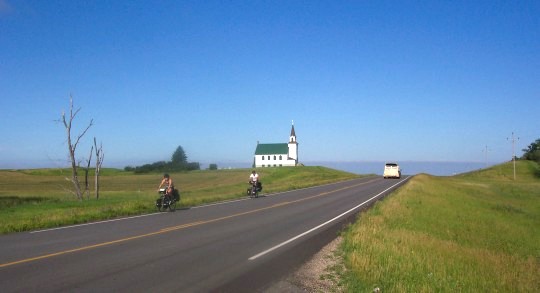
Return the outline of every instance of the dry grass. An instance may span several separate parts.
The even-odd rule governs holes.
[[[89,200],[77,201],[71,191],[72,187],[68,179],[70,175],[69,170],[55,169],[41,169],[16,171],[0,170],[0,233],[5,233],[65,225],[112,218],[121,216],[155,212],[154,202],[157,197],[157,188],[163,174],[135,175],[129,172],[111,169],[104,170],[101,177],[100,199],[95,201],[92,189],[89,194]],[[236,169],[232,170],[199,171],[170,174],[181,194],[181,200],[178,208],[188,207],[211,202],[244,197],[251,169]],[[262,193],[267,193],[283,191],[345,180],[360,177],[357,175],[321,167],[297,167],[295,168],[268,168],[259,170],[264,188]],[[90,176],[90,188],[93,189],[93,172]],[[80,173],[79,178],[84,182],[84,173]]]

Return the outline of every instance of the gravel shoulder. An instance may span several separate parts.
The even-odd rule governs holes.
[[[282,292],[346,292],[339,285],[339,277],[336,273],[336,269],[343,270],[343,264],[342,259],[337,252],[338,248],[342,241],[342,237],[338,236],[337,238],[324,247],[291,276],[274,284],[269,288],[262,291],[267,293]]]

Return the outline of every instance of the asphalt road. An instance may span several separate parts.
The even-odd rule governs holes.
[[[5,292],[176,292],[260,292],[296,269],[323,246],[335,238],[337,231],[354,218],[358,212],[400,185],[408,179],[392,180],[379,177],[371,177],[266,196],[255,199],[247,199],[187,209],[55,229],[12,234],[0,236],[0,291]]]

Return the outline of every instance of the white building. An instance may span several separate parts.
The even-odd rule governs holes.
[[[278,143],[262,144],[258,143],[255,151],[254,160],[254,167],[271,167],[294,166],[298,165],[298,145],[295,132],[294,125],[293,123],[291,130],[289,141],[288,143]]]

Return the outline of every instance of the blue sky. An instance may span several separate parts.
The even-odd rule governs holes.
[[[287,142],[292,120],[298,137],[300,161],[405,161],[484,162],[488,146],[488,161],[496,163],[511,159],[512,152],[511,133],[517,134],[516,154],[540,136],[540,1],[46,1],[0,0],[0,169],[17,168],[61,167],[67,165],[67,148],[64,126],[57,121],[64,110],[69,110],[69,96],[73,96],[75,108],[81,108],[73,130],[74,135],[80,133],[93,118],[94,124],[80,143],[77,152],[79,159],[88,156],[94,137],[103,144],[106,167],[121,167],[168,160],[178,145],[183,147],[190,161],[207,163],[251,162],[257,141],[264,143]]]

